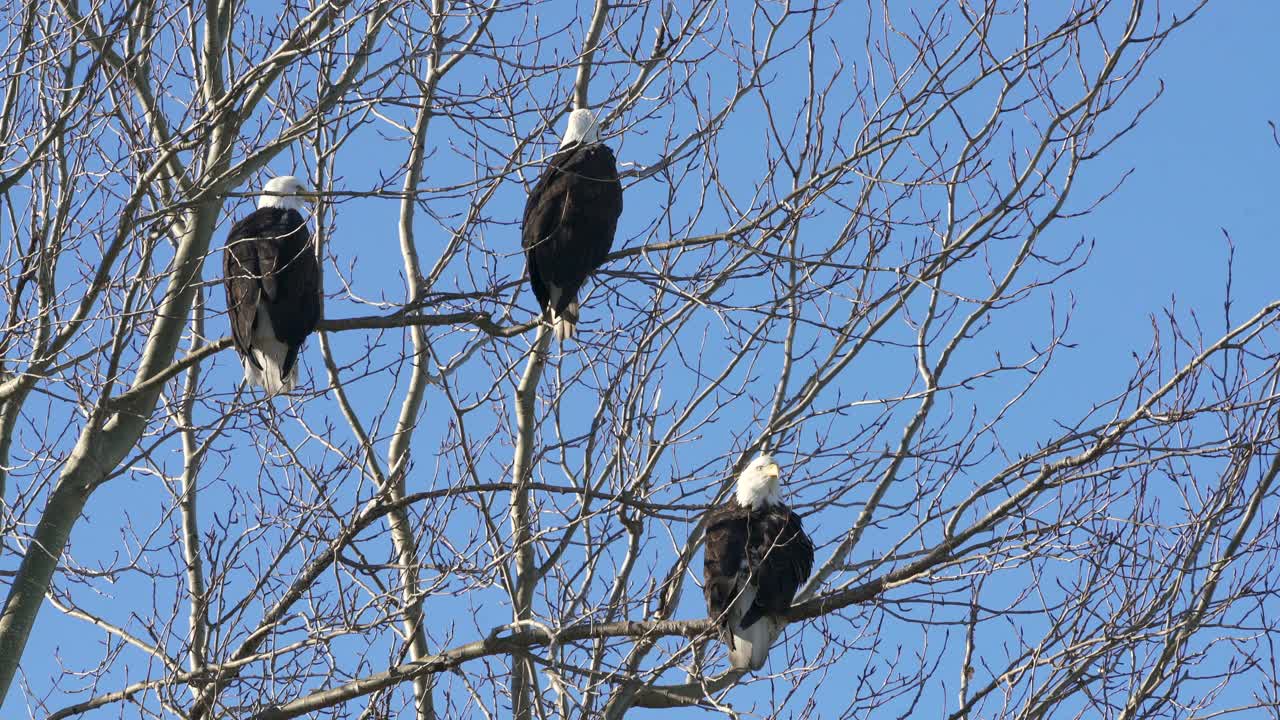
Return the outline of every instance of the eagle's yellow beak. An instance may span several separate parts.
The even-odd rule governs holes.
[[[313,206],[318,205],[320,201],[320,197],[315,192],[308,190],[301,190],[297,193],[305,202]]]
[[[777,463],[771,463],[762,469],[764,474],[769,477],[776,478],[780,477],[780,469]]]

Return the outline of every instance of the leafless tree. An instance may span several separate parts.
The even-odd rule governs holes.
[[[1094,0],[1048,6],[1013,2],[859,3],[376,1],[285,4],[60,1],[6,5],[0,115],[0,221],[5,225],[0,395],[0,571],[7,582],[0,624],[0,699],[35,716],[324,717],[621,717],[634,709],[693,707],[737,717],[909,716],[917,708],[953,717],[1203,717],[1280,708],[1273,644],[1279,561],[1276,336],[1280,302],[1243,312],[1229,303],[1220,330],[1183,311],[1164,311],[1127,377],[1095,378],[1076,407],[1054,413],[1038,394],[1067,377],[1056,360],[1072,339],[1062,286],[1087,263],[1090,245],[1061,233],[1111,194],[1076,187],[1158,99],[1143,69],[1200,6]],[[326,199],[311,222],[325,263],[326,316],[294,393],[270,399],[240,386],[212,254],[267,174],[302,174]],[[738,469],[764,448],[784,461],[787,493],[818,545],[818,564],[765,671],[728,673],[702,602],[697,565],[704,511],[727,497]],[[525,190],[554,148],[568,108],[593,106],[625,169],[626,207],[614,253],[589,288],[577,341],[554,344],[525,285],[518,229]]]

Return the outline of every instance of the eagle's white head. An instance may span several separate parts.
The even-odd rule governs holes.
[[[766,504],[782,504],[779,487],[780,467],[771,455],[764,453],[752,460],[739,476],[735,492],[738,503],[743,506],[757,509]]]
[[[599,143],[598,122],[593,112],[589,109],[581,108],[570,112],[567,128],[559,146],[561,149],[574,142],[581,142],[585,144]]]
[[[317,197],[295,177],[290,175],[275,177],[268,181],[264,186],[258,200],[258,208],[274,208],[302,210],[305,202],[315,202]]]

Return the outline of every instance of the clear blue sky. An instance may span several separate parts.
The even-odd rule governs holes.
[[[1058,302],[1075,301],[1070,338],[1078,347],[1059,356],[1052,382],[1040,385],[1023,410],[1027,443],[1051,429],[1051,418],[1077,415],[1094,399],[1116,391],[1132,367],[1131,352],[1145,350],[1152,338],[1151,316],[1174,301],[1184,314],[1194,310],[1209,336],[1225,326],[1222,303],[1227,252],[1223,229],[1235,240],[1236,255],[1234,322],[1277,296],[1273,269],[1280,261],[1275,232],[1280,194],[1280,150],[1273,142],[1268,121],[1280,121],[1280,42],[1280,3],[1223,1],[1214,5],[1170,41],[1151,64],[1130,100],[1152,93],[1163,80],[1165,93],[1135,131],[1089,168],[1076,197],[1095,195],[1132,168],[1133,173],[1113,197],[1087,217],[1059,224],[1053,232],[1097,241],[1090,264],[1055,289]],[[100,635],[46,607],[41,615],[24,658],[23,677],[34,696],[50,696],[50,707],[60,707],[82,696],[66,694],[83,689],[76,680],[62,679],[53,690],[48,677],[58,674],[62,657],[78,668],[101,655]],[[73,552],[81,563],[126,552],[133,540],[122,535],[118,519],[126,512],[147,528],[158,511],[148,477],[137,475],[119,479],[97,494],[73,536]],[[343,238],[334,241],[336,254],[355,253],[360,259],[359,275],[369,289],[401,272],[391,217],[374,205],[353,203],[343,209]],[[151,588],[125,578],[104,600],[104,607],[158,604]],[[506,271],[519,272],[514,227],[493,226],[487,239]],[[457,611],[458,642],[476,638],[465,600],[439,601],[436,617]],[[25,717],[27,697],[15,687],[1,710],[4,717]],[[234,384],[238,371],[230,354],[219,357],[215,378]],[[345,169],[347,187],[368,187],[373,174],[352,166]],[[410,490],[431,488],[429,447],[423,442],[418,450],[423,484]],[[624,140],[619,156],[645,159],[647,141]],[[920,637],[907,630],[896,636],[892,627],[881,641],[910,648]],[[768,698],[769,687],[744,688],[734,701]],[[341,352],[356,357],[362,350],[358,337],[343,336]],[[681,616],[693,616],[700,598],[688,588]],[[482,629],[508,619],[506,607],[485,608],[494,620]],[[387,394],[382,387],[377,394],[358,398],[368,408],[375,408]],[[510,218],[518,218],[519,194],[508,187]],[[663,711],[666,718],[704,716],[702,710]],[[113,674],[113,689],[146,671]],[[723,447],[699,450],[700,461],[723,454]],[[387,299],[398,300],[399,284],[385,281]],[[819,540],[830,541],[839,528],[819,528]],[[446,185],[448,173],[441,169],[427,184]],[[1019,330],[1005,325],[1002,340],[1013,342]],[[840,692],[845,685],[828,681],[821,692]],[[533,308],[532,298],[522,288],[521,307]],[[318,353],[311,347],[306,361],[319,368]],[[622,233],[640,234],[624,217]],[[85,717],[115,717],[117,708]],[[210,320],[222,335],[221,317]],[[1041,317],[1029,311],[1028,322],[1039,322]],[[468,278],[451,278],[462,289]],[[422,431],[434,443],[438,433]],[[209,505],[218,504],[215,487]]]

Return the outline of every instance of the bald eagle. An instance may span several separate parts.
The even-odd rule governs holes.
[[[315,197],[293,176],[274,177],[264,187],[256,210],[234,224],[224,247],[224,284],[234,345],[243,362],[246,382],[263,388],[272,394],[292,389],[297,379],[299,350],[320,319],[322,307],[317,256],[301,211],[304,201],[314,201]]]
[[[547,320],[553,325],[557,338],[562,341],[573,335],[579,316],[578,292],[587,278],[603,264],[611,248],[622,207],[622,190],[612,149],[599,141],[596,117],[589,109],[577,109],[570,114],[568,127],[559,147],[529,194],[523,215],[522,244],[526,257],[530,284]]]
[[[718,623],[722,639],[728,645],[731,667],[738,669],[760,669],[764,664],[770,647],[786,623],[785,617],[799,587],[811,573],[814,556],[814,546],[803,530],[800,517],[782,502],[779,493],[779,466],[769,454],[762,454],[751,462],[738,477],[735,494],[725,504],[708,511],[704,544],[704,590],[710,617]]]

